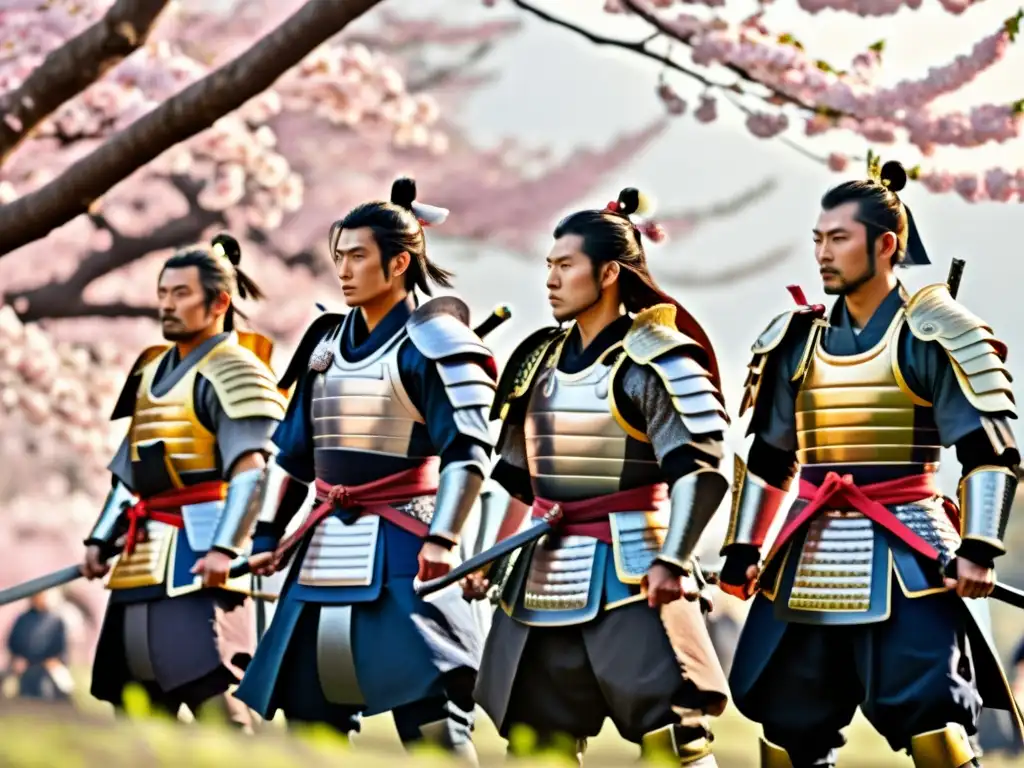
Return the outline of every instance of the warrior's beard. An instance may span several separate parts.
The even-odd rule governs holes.
[[[178,318],[166,317],[161,320],[163,337],[168,341],[179,342],[188,342],[198,336],[201,331],[187,328]],[[174,321],[169,323],[167,321]]]
[[[873,248],[869,245],[866,267],[865,271],[858,277],[851,280],[844,279],[842,275],[836,273],[840,283],[824,286],[824,291],[826,295],[833,295],[844,296],[849,295],[874,278],[878,274],[873,252]]]

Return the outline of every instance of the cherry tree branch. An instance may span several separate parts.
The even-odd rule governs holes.
[[[64,280],[53,281],[29,290],[5,294],[2,302],[13,307],[23,322],[82,317],[154,317],[155,309],[150,305],[135,305],[124,302],[97,304],[85,301],[83,295],[91,283],[154,252],[179,247],[183,244],[198,241],[211,226],[227,225],[222,212],[204,210],[196,203],[200,184],[187,177],[172,177],[171,182],[188,201],[188,213],[157,227],[144,236],[128,237],[121,234],[98,213],[90,215],[94,225],[111,233],[112,241],[108,250],[90,252],[81,260],[73,273]]]
[[[53,111],[100,79],[105,73],[144,44],[169,0],[118,0],[103,18],[57,49],[49,53],[41,65],[33,71],[21,85],[0,97],[0,165],[4,162],[13,150]]]
[[[89,210],[101,196],[142,166],[154,160],[166,150],[212,126],[218,119],[241,106],[274,84],[278,78],[317,47],[382,0],[311,0],[287,20],[238,57],[187,88],[142,117],[40,189],[0,207],[0,257],[47,235],[56,228]]]

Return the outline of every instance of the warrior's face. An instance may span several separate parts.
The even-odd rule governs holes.
[[[207,296],[201,282],[199,268],[195,266],[167,268],[161,274],[158,286],[158,302],[163,335],[168,341],[185,342],[201,336],[223,317],[230,305],[230,296],[224,291],[213,297]]]
[[[595,275],[594,262],[582,251],[583,239],[580,235],[566,235],[556,240],[547,258],[548,274],[546,285],[554,319],[560,323],[574,319],[582,312],[595,305],[601,299],[602,279],[610,285],[614,283],[618,273],[612,264],[604,264]]]
[[[385,270],[380,249],[369,227],[342,230],[337,242],[334,258],[345,301],[349,307],[360,307],[373,302],[404,288],[404,274],[410,263],[409,255],[403,252],[394,257]]]
[[[825,293],[831,295],[845,295],[852,292],[876,275],[875,260],[869,252],[866,227],[856,219],[859,209],[859,202],[853,201],[821,212],[814,230],[815,256],[819,266]]]

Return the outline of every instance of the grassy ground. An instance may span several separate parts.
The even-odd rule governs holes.
[[[224,768],[224,764],[243,765],[247,768],[325,768],[347,759],[363,768],[384,768],[402,757],[391,719],[386,716],[370,718],[352,748],[339,744],[335,738],[320,731],[291,735],[278,723],[263,724],[257,738],[239,737],[217,723],[182,724],[144,716],[145,704],[140,702],[136,711],[139,716],[133,722],[115,721],[104,708],[84,695],[75,708],[29,706],[11,700],[0,704],[0,765],[15,768],[135,768],[142,765],[164,768]],[[716,752],[721,768],[756,766],[758,727],[732,711],[720,718],[716,726]],[[909,758],[893,754],[864,721],[858,719],[848,731],[849,742],[841,757],[840,768],[870,768],[911,766]],[[587,768],[621,766],[634,762],[637,752],[609,726],[592,744],[587,756]],[[505,746],[487,718],[482,714],[475,738],[483,765],[501,765]],[[444,758],[423,755],[401,763],[436,768],[449,764]],[[993,755],[985,758],[985,768],[1007,768],[1012,765],[1024,766],[1024,761],[1008,761]],[[558,761],[531,761],[530,765],[559,765]]]

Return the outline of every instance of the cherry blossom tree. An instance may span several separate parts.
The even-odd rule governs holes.
[[[1022,10],[995,26],[985,37],[919,76],[905,78],[890,86],[880,83],[886,41],[878,40],[841,67],[822,58],[828,52],[811,50],[791,35],[772,29],[770,1],[752,4],[752,13],[737,21],[727,20],[725,11],[736,11],[740,3],[723,0],[593,0],[609,14],[630,15],[645,22],[649,33],[631,41],[597,34],[557,12],[550,12],[531,0],[509,0],[513,6],[601,45],[624,50],[662,65],[655,91],[671,116],[689,113],[700,123],[714,123],[721,101],[741,111],[749,131],[757,138],[780,140],[838,172],[846,170],[851,158],[836,151],[819,157],[792,135],[799,125],[805,138],[852,132],[884,154],[878,145],[909,144],[921,154],[925,163],[912,167],[910,175],[934,193],[958,192],[966,201],[1024,202],[1024,168],[955,173],[926,165],[939,147],[970,149],[1019,138],[1024,124],[1024,99],[978,104],[964,111],[936,108],[937,99],[956,93],[999,64],[1021,32]],[[904,9],[918,10],[923,0],[796,0],[801,9],[813,15],[828,10],[868,18],[888,17]],[[938,0],[943,10],[954,15],[966,14],[979,0]],[[695,105],[689,105],[677,90],[677,82],[689,79],[702,89]],[[484,5],[499,5],[495,0],[484,0]],[[691,61],[683,63],[683,50]]]
[[[0,90],[7,132],[0,131],[0,251],[37,230],[8,235],[3,228],[25,200],[74,195],[81,168],[132,145],[140,124],[187,109],[209,110],[190,124],[210,123],[192,136],[180,124],[167,150],[135,168],[88,205],[86,213],[0,259],[0,418],[5,424],[0,481],[6,499],[87,499],[75,508],[93,509],[109,480],[103,469],[125,426],[108,422],[111,408],[137,350],[153,341],[153,289],[159,265],[172,249],[225,229],[240,236],[246,268],[269,293],[265,306],[248,307],[251,325],[287,344],[309,319],[318,298],[335,298],[334,281],[318,279],[329,262],[324,252],[326,224],[355,203],[381,195],[400,172],[416,176],[425,197],[458,213],[445,225],[445,235],[484,241],[525,253],[556,211],[590,195],[606,175],[663,135],[665,119],[613,139],[602,148],[582,148],[562,160],[512,142],[480,150],[445,113],[456,113],[462,100],[491,76],[478,65],[502,38],[517,31],[518,23],[455,24],[379,13],[378,24],[314,47],[272,84],[221,115],[216,90],[238,85],[221,63],[251,54],[302,13],[299,2],[254,0],[239,3],[227,14],[173,4],[129,0],[64,3],[55,0],[40,10],[34,3],[5,4],[0,19]],[[702,209],[667,211],[661,219],[672,237],[683,237],[706,221],[733,215],[773,191],[772,179]],[[736,271],[778,261],[786,254],[770,253],[703,279],[734,280]],[[455,62],[431,66],[423,52],[441,45]],[[50,91],[73,97],[41,101]],[[69,49],[82,64],[69,69]],[[48,227],[62,218],[43,215]]]

